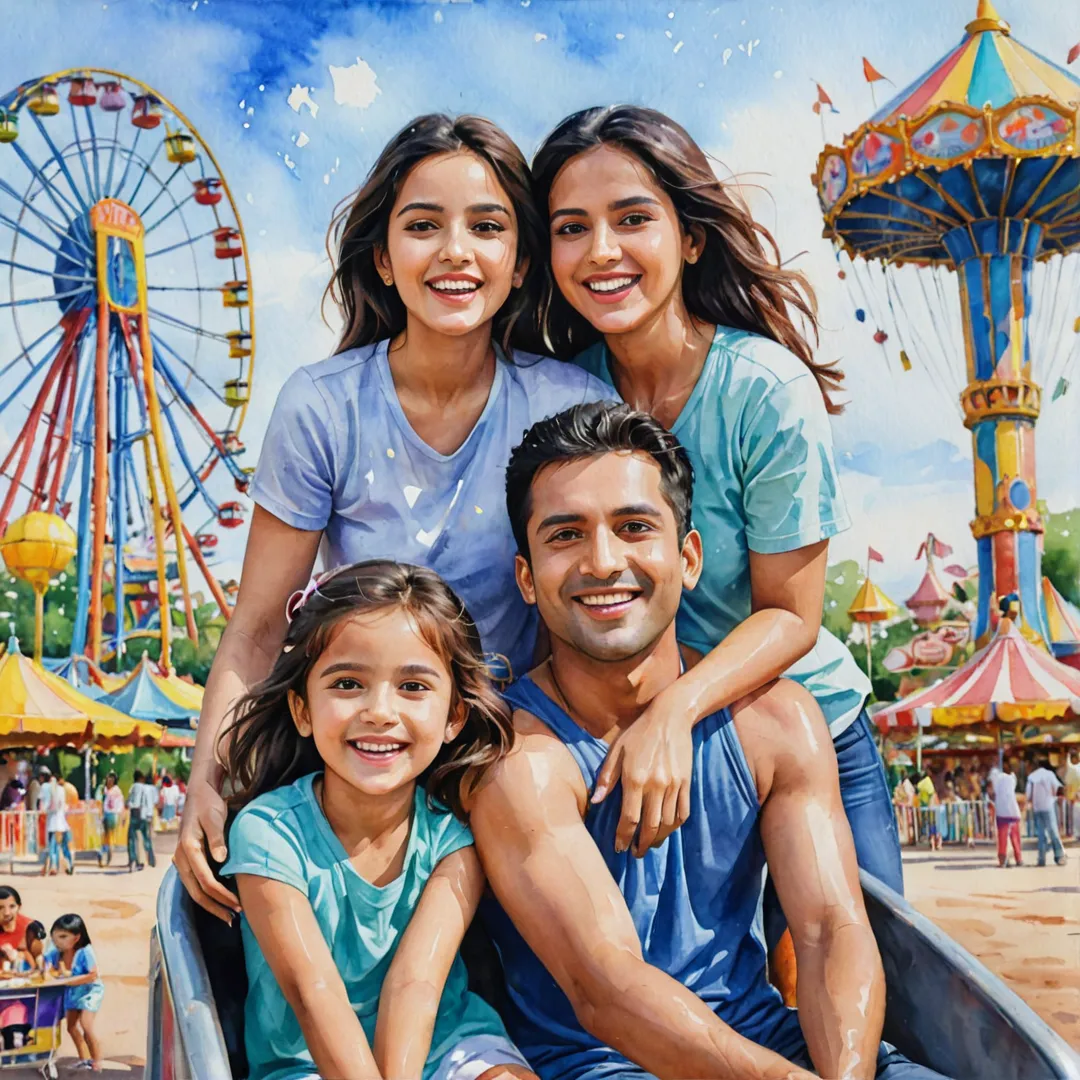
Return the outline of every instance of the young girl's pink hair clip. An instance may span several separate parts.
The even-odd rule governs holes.
[[[312,594],[317,591],[320,584],[333,575],[329,572],[312,577],[306,587],[291,594],[286,604],[285,612],[288,623],[292,623],[296,616],[306,603]]]

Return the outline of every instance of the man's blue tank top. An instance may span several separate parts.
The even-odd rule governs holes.
[[[729,712],[725,708],[695,725],[690,819],[683,826],[641,859],[613,850],[621,808],[621,787],[598,805],[590,805],[585,823],[626,901],[638,933],[645,960],[693,991],[739,1034],[790,1059],[806,1048],[795,1010],[787,1008],[766,978],[766,952],[760,914],[765,865],[756,788]],[[612,1051],[582,1029],[566,997],[493,898],[485,899],[481,914],[502,960],[510,1003],[506,1021],[510,1036],[544,1079],[607,1075],[603,1065],[613,1063]],[[526,675],[504,692],[512,705],[537,717],[561,739],[576,760],[591,794],[609,746],[582,729]]]

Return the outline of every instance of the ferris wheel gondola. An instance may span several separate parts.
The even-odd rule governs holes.
[[[18,514],[37,509],[76,517],[79,596],[72,650],[101,658],[106,594],[127,597],[140,575],[134,564],[154,566],[155,602],[166,605],[176,584],[187,634],[196,640],[189,558],[227,618],[231,605],[205,559],[214,546],[194,536],[185,521],[210,517],[229,529],[243,522],[244,507],[234,496],[247,490],[252,469],[242,465],[239,435],[250,397],[255,347],[248,252],[236,204],[210,149],[182,113],[154,89],[121,72],[84,68],[35,78],[0,96],[0,281],[1,342],[10,344],[0,356],[0,431],[12,434],[0,444],[0,532]],[[159,619],[163,664],[168,665],[171,618]],[[115,618],[113,652],[122,653],[125,619]],[[144,623],[148,583],[144,583],[139,619]]]

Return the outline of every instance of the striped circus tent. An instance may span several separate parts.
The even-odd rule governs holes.
[[[89,742],[105,747],[153,743],[160,739],[163,729],[157,724],[141,721],[110,706],[105,702],[89,698],[75,689],[63,678],[46,670],[21,653],[17,640],[11,637],[0,665],[0,746],[82,745]]]
[[[848,614],[854,621],[863,622],[885,621],[896,617],[901,609],[867,576],[848,609]]]
[[[165,675],[145,654],[123,684],[102,699],[113,707],[140,719],[154,721],[173,728],[194,728],[201,709],[203,688],[186,682],[172,673]]]
[[[1044,577],[1042,582],[1043,596],[1046,606],[1048,627],[1055,654],[1062,655],[1080,652],[1080,612],[1059,593],[1048,578]]]
[[[1045,651],[1027,640],[1011,620],[1002,618],[995,638],[958,670],[939,682],[875,713],[874,720],[884,735],[896,730],[930,726],[955,727],[996,721],[1004,723],[1051,720],[1080,715],[1080,672],[1055,660]]]
[[[76,655],[58,660],[46,657],[42,661],[42,667],[64,679],[82,694],[95,700],[117,688],[125,681],[124,677],[110,674],[103,671],[85,655]]]

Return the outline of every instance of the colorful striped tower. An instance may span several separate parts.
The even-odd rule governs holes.
[[[1043,229],[1038,223],[1014,217],[979,219],[946,234],[943,241],[955,264],[959,280],[968,383],[961,396],[965,425],[973,434],[976,517],[970,525],[977,544],[979,572],[979,605],[973,634],[978,643],[998,624],[998,598],[1015,593],[1020,597],[1021,630],[1048,644],[1050,640],[1041,593],[1041,520],[1036,504],[1035,423],[1039,415],[1041,392],[1032,375],[1027,326],[1031,300],[1029,286],[1034,256],[1038,253]]]
[[[959,286],[968,383],[961,395],[965,426],[971,429],[974,447],[975,517],[971,526],[977,543],[980,580],[975,636],[981,646],[998,626],[998,599],[1014,593],[1020,598],[1019,629],[1029,639],[1062,653],[1069,645],[1052,639],[1040,579],[1042,521],[1037,508],[1034,427],[1040,411],[1041,391],[1034,378],[1028,333],[1032,263],[1080,249],[1080,79],[1011,38],[1011,29],[988,0],[982,0],[960,43],[842,142],[822,150],[814,176],[828,236],[849,255],[892,265],[944,266],[956,272]]]

